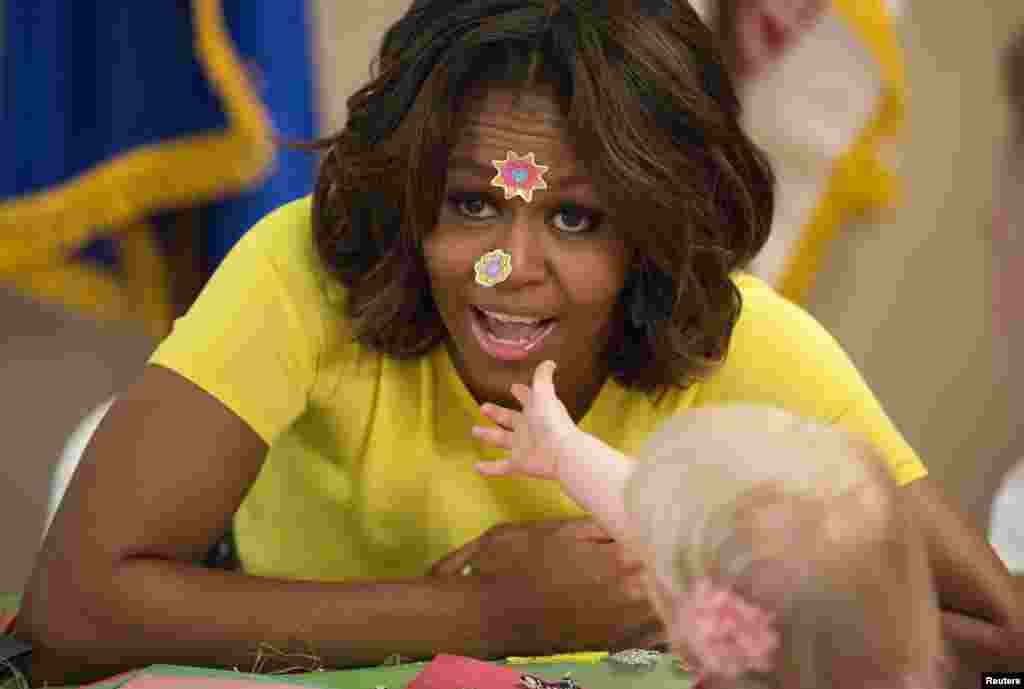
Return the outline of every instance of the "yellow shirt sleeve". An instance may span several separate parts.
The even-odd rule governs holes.
[[[173,370],[211,394],[247,423],[269,446],[304,411],[316,380],[323,325],[319,317],[320,289],[317,282],[309,222],[308,198],[277,209],[250,229],[230,251],[187,313],[175,322],[172,331],[151,356],[150,362]]]
[[[833,424],[867,439],[883,453],[897,482],[902,486],[927,474],[925,466],[889,418],[861,375],[838,342],[807,312],[780,296],[766,284],[754,277],[744,275],[736,280],[743,297],[743,309],[734,331],[728,356],[724,364],[701,385],[696,404],[752,403],[773,405],[806,417]]]

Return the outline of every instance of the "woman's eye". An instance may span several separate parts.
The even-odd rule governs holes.
[[[559,210],[555,215],[553,221],[557,229],[563,232],[570,233],[579,233],[591,230],[596,223],[593,214],[585,209],[570,207]]]
[[[483,198],[476,196],[455,196],[451,198],[451,203],[458,213],[468,218],[475,219],[487,219],[495,216],[497,213],[492,204]]]

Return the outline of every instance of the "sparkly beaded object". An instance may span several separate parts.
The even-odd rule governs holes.
[[[491,161],[498,173],[491,181],[492,185],[504,190],[506,200],[510,200],[518,196],[528,203],[532,201],[534,191],[549,188],[543,177],[550,167],[537,164],[534,153],[528,153],[524,156],[520,156],[512,151],[508,151],[506,159]]]
[[[616,665],[634,667],[651,667],[655,665],[662,654],[660,651],[644,649],[627,649],[608,656],[608,661]]]
[[[553,681],[548,681],[534,675],[528,674],[521,675],[517,685],[523,689],[579,689],[578,685],[568,673],[561,680]]]
[[[512,268],[512,255],[500,249],[495,249],[481,256],[474,265],[476,283],[485,287],[493,287],[509,278]]]

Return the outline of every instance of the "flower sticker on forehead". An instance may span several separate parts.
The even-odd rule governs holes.
[[[533,191],[549,188],[543,177],[550,167],[536,164],[535,153],[528,153],[524,156],[519,156],[514,151],[509,151],[505,160],[497,160],[491,161],[499,173],[491,181],[492,185],[504,190],[506,200],[510,200],[519,195],[526,203],[532,202]]]

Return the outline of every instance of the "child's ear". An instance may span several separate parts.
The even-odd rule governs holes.
[[[790,599],[809,574],[809,564],[795,560],[788,560],[778,557],[754,560],[734,583],[735,590],[752,604],[770,612],[780,612],[786,608]]]
[[[780,558],[763,558],[755,561],[749,565],[741,575],[732,582],[732,590],[750,604],[770,613],[778,613],[785,609],[791,597],[803,583],[809,574],[809,565]],[[679,586],[667,580],[660,574],[653,572],[649,576],[660,602],[664,609],[665,622],[670,635],[674,635],[675,631],[672,627],[682,618],[682,612],[688,601],[688,593],[679,593]]]

